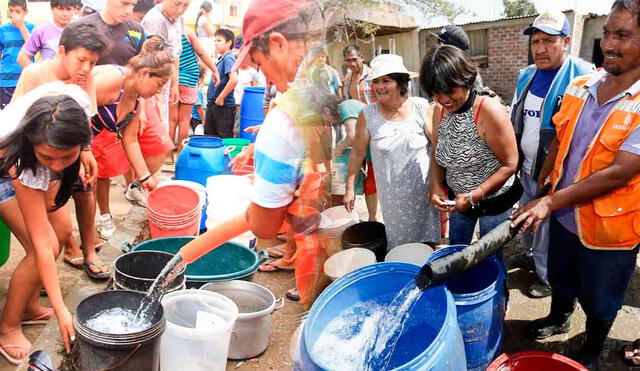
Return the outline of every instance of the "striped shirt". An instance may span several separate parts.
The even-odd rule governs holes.
[[[179,85],[190,87],[196,87],[199,79],[199,68],[195,52],[191,44],[184,33],[182,36],[182,50],[179,62]]]
[[[16,87],[23,68],[17,63],[17,56],[25,42],[19,29],[11,23],[8,22],[0,26],[0,52],[2,55],[0,63],[0,87]],[[25,25],[30,32],[34,29],[35,25],[29,22],[25,22]]]

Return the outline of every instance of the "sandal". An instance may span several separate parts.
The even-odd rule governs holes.
[[[10,356],[6,351],[7,348],[11,348],[24,349],[28,350],[31,348],[30,347],[19,345],[13,345],[10,344],[6,345],[0,345],[0,355],[1,355],[10,363],[14,365],[19,365],[26,357],[22,359],[17,359]]]
[[[300,296],[299,291],[295,288],[287,291],[285,295],[289,300],[296,301],[296,302],[300,301]]]
[[[261,272],[292,272],[295,270],[292,268],[284,268],[280,267],[273,263],[279,259],[273,259],[264,263],[257,268]]]
[[[285,254],[283,249],[280,248],[276,246],[277,247],[270,247],[266,248],[269,257],[274,258],[283,258]]]
[[[637,339],[632,342],[630,342],[622,346],[620,350],[620,355],[625,364],[631,367],[635,368],[640,367],[640,339]]]
[[[63,262],[70,266],[74,268],[82,270],[84,266],[84,262],[82,263],[74,263],[78,261],[84,260],[84,257],[77,257],[69,259],[67,259],[66,257],[62,259],[65,261]]]
[[[48,323],[49,319],[53,317],[55,313],[53,309],[50,309],[50,310],[40,315],[27,319],[23,320],[20,325],[40,325]]]
[[[95,244],[94,248],[95,248],[96,253],[99,253],[102,248],[106,246],[107,246],[107,241],[101,240],[101,242]]]
[[[84,265],[84,270],[88,276],[94,279],[100,280],[104,280],[110,278],[111,276],[111,272],[110,270],[106,272],[94,272],[94,271],[90,269],[90,265],[95,267],[99,270],[101,271],[103,267],[108,266],[105,264],[98,264],[93,262],[89,262]]]

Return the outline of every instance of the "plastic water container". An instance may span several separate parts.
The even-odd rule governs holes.
[[[182,290],[166,294],[162,300],[166,321],[166,327],[161,339],[160,352],[160,365],[162,370],[217,371],[225,371],[233,326],[238,316],[238,307],[232,300],[220,294],[209,291],[199,290]]]
[[[435,371],[454,370],[464,370],[466,366],[464,347],[459,327],[456,322],[456,309],[452,295],[441,285],[424,291],[414,305],[404,326],[388,365],[388,370],[431,370]],[[314,352],[314,344],[329,323],[343,311],[361,302],[372,301],[382,304],[388,304],[406,285],[414,280],[419,271],[419,267],[407,263],[387,262],[367,266],[352,272],[331,284],[318,298],[311,309],[304,326],[300,349],[302,359],[309,359],[313,364],[305,365],[300,369],[328,369],[320,361],[319,355]]]
[[[376,263],[376,257],[374,253],[368,249],[358,248],[353,248],[341,251],[333,255],[326,260],[323,267],[324,269],[324,273],[333,281],[337,280],[350,272],[368,265]]]
[[[206,228],[210,229],[234,216],[245,212],[250,203],[250,197],[252,190],[251,180],[247,176],[231,175],[220,175],[211,177],[207,181],[206,189],[208,202],[207,211],[207,217]],[[251,232],[246,232],[231,241],[247,246],[254,236]]]
[[[11,234],[10,230],[2,220],[0,220],[0,266],[4,265],[8,261],[10,254],[10,244]]]
[[[193,236],[197,234],[199,230],[201,211],[202,207],[198,193],[192,189],[179,185],[169,185],[162,187],[158,187],[149,194],[147,201],[147,206],[146,211],[149,222],[150,233],[152,238],[156,238],[174,236]]]
[[[185,144],[182,151],[179,156],[175,168],[175,178],[178,180],[186,180],[196,182],[206,187],[206,180],[211,176],[231,173],[228,166],[229,160],[229,156],[225,155],[225,148],[222,139],[214,137],[204,136],[196,136],[185,139]]]
[[[433,249],[428,245],[420,243],[409,243],[407,244],[399,245],[388,252],[385,257],[385,261],[394,261],[410,263],[421,267],[429,256],[433,253]]]
[[[542,370],[565,371],[588,371],[588,369],[577,362],[559,354],[539,351],[527,351],[509,355],[503,354],[490,364],[486,371],[535,371]]]
[[[263,87],[246,87],[243,96],[240,107],[240,117],[239,138],[249,139],[251,142],[255,142],[256,136],[251,133],[248,133],[243,130],[249,127],[261,125],[265,118],[263,105],[264,89]]]
[[[506,308],[504,286],[505,277],[496,257],[491,257],[460,275],[449,280],[444,284],[453,296],[457,310],[457,319],[464,339],[468,370],[484,371],[491,362],[501,353],[504,319]],[[463,249],[467,247],[466,245],[453,245],[436,251],[426,260],[429,262]]]
[[[207,203],[206,194],[206,190],[205,186],[198,183],[192,181],[182,180],[169,180],[159,184],[157,188],[170,185],[179,185],[184,186],[193,190],[197,192],[199,196],[202,211],[200,221],[200,230],[206,229],[206,207]]]

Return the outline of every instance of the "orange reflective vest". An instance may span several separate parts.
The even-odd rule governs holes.
[[[633,177],[627,184],[589,202],[575,206],[575,215],[578,234],[582,244],[589,248],[606,250],[617,249],[624,250],[631,249],[640,243],[640,174]],[[573,182],[581,181],[593,173],[608,166],[613,162],[620,147],[628,136],[640,125],[640,93],[632,97],[623,97],[615,106],[589,145]],[[589,94],[585,86],[590,77],[584,76],[574,79],[565,92],[560,111],[552,118],[556,126],[559,147],[551,177],[553,189],[557,186],[563,174],[563,165],[570,148],[575,128]]]

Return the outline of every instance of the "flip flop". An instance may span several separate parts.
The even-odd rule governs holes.
[[[49,319],[53,317],[55,313],[53,309],[51,309],[45,313],[42,314],[22,321],[20,325],[38,325],[47,324]]]
[[[261,272],[268,272],[266,273],[273,272],[292,272],[295,270],[291,268],[283,268],[276,265],[273,263],[277,260],[275,259],[266,262],[259,266],[258,269]],[[274,269],[265,269],[262,267],[271,267]]]
[[[84,264],[84,270],[88,276],[94,279],[100,280],[104,280],[110,278],[112,273],[111,271],[98,273],[92,271],[89,267],[92,266],[97,267],[100,271],[104,267],[108,265],[104,264],[98,264],[90,261],[90,262]]]
[[[296,301],[300,301],[300,297],[299,293],[297,289],[291,289],[287,291],[285,295],[289,300]]]
[[[0,355],[1,355],[10,363],[14,365],[19,365],[26,357],[22,359],[17,359],[12,357],[7,353],[5,349],[10,348],[14,348],[30,350],[30,347],[19,345],[13,345],[9,344],[7,345],[0,345]]]
[[[106,246],[107,246],[107,241],[101,240],[102,241],[94,245],[96,253],[99,253],[102,248]]]
[[[631,368],[636,368],[640,367],[640,339],[637,339],[632,342],[628,343],[624,345],[620,348],[620,356],[624,363]],[[638,359],[638,361],[634,362],[634,358]],[[632,349],[627,349],[630,345]]]
[[[266,248],[266,249],[268,253],[269,257],[276,258],[280,258],[284,257],[285,254],[283,249],[276,247],[268,247],[270,248]],[[274,251],[278,253],[279,254],[274,254],[270,251]]]
[[[73,263],[82,260],[84,260],[84,257],[76,257],[69,259],[63,258],[64,262],[65,263],[70,266],[74,268],[82,270],[84,266],[84,263],[77,264]]]

